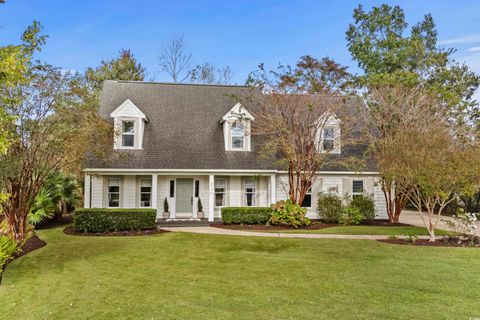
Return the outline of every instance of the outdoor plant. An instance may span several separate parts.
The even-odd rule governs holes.
[[[327,193],[322,193],[324,192],[318,194],[317,207],[317,211],[319,215],[321,220],[330,223],[337,223],[342,215],[342,199],[331,190]]]
[[[267,207],[225,207],[221,209],[222,221],[225,224],[263,224],[268,222],[272,212],[271,208]]]
[[[75,229],[82,232],[104,232],[111,231],[142,230],[155,228],[156,224],[156,209],[119,209],[93,208],[90,209],[79,209],[75,211],[73,221],[74,230]]]
[[[203,212],[203,206],[200,198],[198,198],[197,207],[197,211],[199,212]]]
[[[272,212],[269,222],[270,224],[274,225],[291,226],[295,228],[302,227],[310,224],[312,222],[306,216],[307,210],[299,205],[294,203],[291,199],[285,200],[287,201],[281,200],[271,206]]]
[[[164,212],[169,212],[169,206],[167,197],[165,197],[164,202]]]
[[[350,201],[350,206],[357,208],[358,208],[364,220],[371,220],[375,219],[375,205],[373,199],[373,197],[369,195],[357,195]]]
[[[453,232],[458,235],[472,235],[477,227],[476,225],[477,217],[475,213],[471,213],[465,212],[464,208],[458,208],[456,214],[451,217],[453,219],[442,219],[443,222],[446,223]]]
[[[415,243],[418,239],[419,238],[415,235],[410,233],[410,234],[407,235],[405,239],[405,242],[409,244],[415,244]]]
[[[362,223],[364,219],[363,215],[362,214],[358,208],[353,206],[345,206],[347,207],[343,207],[341,215],[339,217],[338,223],[342,225],[357,225]]]
[[[12,259],[14,255],[17,250],[17,246],[15,242],[9,237],[4,235],[0,235],[0,276],[3,271],[4,266]]]

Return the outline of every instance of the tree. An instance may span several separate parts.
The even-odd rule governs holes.
[[[233,77],[233,73],[229,66],[219,68],[208,62],[201,65],[196,65],[190,72],[190,82],[194,83],[213,84],[230,84]]]
[[[183,82],[189,78],[190,72],[191,53],[187,52],[186,42],[185,44],[183,35],[173,35],[164,46],[162,49],[162,54],[158,57],[162,70],[168,74],[171,78],[174,83]]]
[[[120,80],[143,81],[146,75],[146,70],[134,57],[130,50],[122,49],[119,53],[119,57],[108,61],[103,60],[100,66],[94,69],[89,67],[85,72],[85,76],[94,89],[100,90],[104,80]]]
[[[41,26],[38,22],[33,24],[22,36],[23,42],[20,47],[27,66],[22,74],[22,81],[18,81],[11,86],[0,86],[0,97],[6,113],[16,119],[5,128],[12,137],[10,147],[0,158],[0,190],[8,195],[7,199],[0,204],[7,224],[6,233],[18,243],[22,243],[27,237],[27,217],[40,190],[51,175],[61,171],[79,172],[87,150],[98,154],[110,147],[111,133],[110,126],[97,116],[98,102],[95,95],[91,95],[86,88],[85,80],[77,74],[64,73],[61,69],[40,62],[34,58],[34,53],[38,51],[45,42],[45,36],[40,34]]]
[[[351,133],[355,127],[352,122],[354,118],[349,116],[351,111],[345,102],[345,98],[341,96],[342,88],[338,83],[343,83],[343,79],[338,79],[332,83],[322,80],[328,78],[330,73],[344,73],[346,69],[335,64],[336,68],[325,70],[319,68],[317,63],[303,64],[306,59],[302,58],[295,68],[281,65],[276,71],[267,72],[262,64],[256,72],[250,73],[248,83],[255,85],[257,89],[253,91],[251,99],[252,105],[257,106],[252,113],[256,120],[252,122],[252,134],[260,137],[264,142],[261,156],[270,157],[276,160],[279,165],[288,170],[289,188],[289,196],[293,203],[301,204],[306,193],[313,183],[318,175],[319,170],[330,161],[339,161],[335,157],[331,157],[329,152],[321,152],[320,138],[323,133],[323,129],[335,123],[339,127],[335,129],[342,134],[335,135],[335,140],[332,146],[338,147],[347,145],[353,141]]]
[[[404,11],[398,6],[392,7],[385,4],[378,7],[373,7],[370,12],[365,12],[360,4],[353,14],[354,23],[350,24],[346,36],[349,50],[363,72],[360,76],[355,77],[357,85],[366,92],[367,96],[378,87],[388,84],[395,87],[400,86],[411,88],[414,93],[417,87],[435,96],[438,100],[438,106],[448,113],[449,120],[461,126],[465,124],[475,124],[480,125],[480,109],[473,98],[473,94],[479,85],[480,79],[463,64],[459,64],[452,57],[454,49],[443,49],[437,45],[437,33],[434,21],[430,14],[425,15],[424,19],[416,24],[407,32],[408,25],[405,19]],[[394,182],[388,177],[388,173],[380,172],[383,177],[383,188],[387,202],[387,211],[392,222],[398,222],[398,217],[403,209],[407,195],[401,193],[399,188],[395,188]],[[375,140],[380,139],[392,140],[387,131],[383,131]],[[379,112],[380,107],[377,103],[372,112]],[[375,123],[375,128],[381,126],[385,123]],[[371,97],[371,102],[377,97]],[[393,121],[390,126],[396,125]],[[374,156],[379,159],[381,155]]]

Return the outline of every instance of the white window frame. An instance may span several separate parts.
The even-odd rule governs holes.
[[[356,196],[363,195],[364,195],[365,188],[365,184],[364,180],[359,180],[355,179],[357,180],[352,180],[352,198]],[[362,191],[360,192],[355,192],[354,189],[354,184],[357,182],[361,182],[362,184]]]
[[[231,146],[232,150],[245,150],[245,145],[246,141],[245,136],[245,129],[246,125],[242,123],[233,123],[231,127]],[[240,147],[235,147],[234,144],[234,138],[241,138],[242,144],[242,146]],[[241,135],[238,134],[238,133],[234,135],[235,129],[241,128]]]
[[[142,208],[151,208],[152,206],[152,179],[150,178],[143,178],[139,179],[139,207]],[[142,194],[148,194],[150,195],[149,206],[146,206],[142,205]],[[150,184],[150,192],[142,192],[142,181],[148,181]]]
[[[134,120],[126,119],[122,119],[121,122],[121,128],[120,145],[122,149],[134,149],[135,147],[135,139],[136,125],[136,121]],[[133,136],[133,145],[131,146],[125,146],[124,144],[123,137],[126,136]],[[131,132],[124,132],[124,123],[126,123],[129,122],[133,124],[133,131]]]
[[[107,181],[107,207],[110,208],[120,208],[121,206],[121,179],[119,178],[108,178]],[[118,194],[118,206],[110,206],[110,195],[113,194]],[[110,189],[110,181],[114,181],[114,180],[118,181],[118,192],[111,192]]]
[[[244,206],[249,207],[256,207],[256,199],[257,191],[256,180],[253,178],[245,178],[244,181]],[[251,182],[253,183],[253,191],[247,191],[247,183],[248,183]],[[248,195],[252,195],[252,205],[248,205]]]
[[[323,152],[334,152],[336,148],[336,136],[335,131],[336,131],[335,127],[331,126],[326,126],[322,128],[322,135],[321,144],[321,148]],[[331,149],[326,149],[325,147],[325,143],[326,141],[330,141],[332,142],[332,146]],[[332,132],[332,137],[327,139],[326,138],[326,130],[331,130]]]
[[[221,207],[225,207],[226,205],[227,183],[226,178],[219,177],[215,177],[214,184],[214,199],[215,207],[219,208]],[[218,206],[216,201],[217,199],[217,194],[221,194],[222,196],[222,205]],[[218,188],[217,183],[221,181],[223,181],[223,187],[219,187]],[[222,192],[218,192],[217,189],[220,189],[223,188],[223,190]]]

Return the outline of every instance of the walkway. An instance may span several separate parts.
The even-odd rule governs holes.
[[[416,226],[424,227],[424,224],[420,216],[417,211],[412,211],[406,210],[401,213],[399,221],[402,223],[409,224]],[[449,226],[444,222],[440,221],[436,229],[450,230]],[[476,221],[477,229],[475,230],[475,234],[480,237],[480,221]],[[452,219],[451,217],[443,216],[440,218],[444,220],[448,219],[448,220]],[[425,213],[424,217],[428,222],[428,218]]]
[[[299,233],[262,232],[253,232],[219,228],[207,226],[209,227],[160,227],[161,229],[176,232],[183,232],[205,234],[225,235],[244,236],[270,237],[279,238],[302,238],[325,239],[346,239],[367,240],[384,240],[390,237],[386,235],[347,235],[325,234]],[[419,236],[418,238],[428,239],[428,236]],[[405,238],[405,236],[397,236],[397,238]]]

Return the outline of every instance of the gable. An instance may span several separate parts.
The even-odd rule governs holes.
[[[111,111],[110,117],[116,118],[119,117],[133,117],[137,118],[146,119],[146,115],[129,99],[126,99],[125,101],[112,112]]]
[[[252,114],[247,111],[241,104],[237,102],[229,111],[229,112],[222,117],[222,121],[232,121],[239,120],[240,117],[244,120],[251,120],[251,121],[255,120],[255,119]]]

